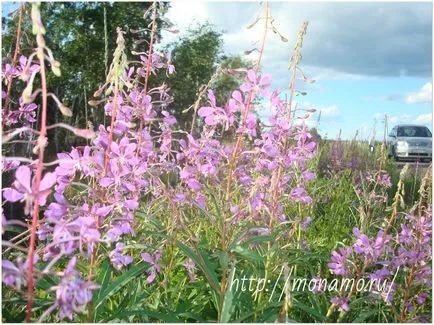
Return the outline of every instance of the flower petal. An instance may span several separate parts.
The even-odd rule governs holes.
[[[15,176],[17,181],[26,189],[28,193],[31,193],[32,192],[30,184],[31,182],[31,172],[29,167],[25,166],[20,166],[16,171],[16,172]]]
[[[214,110],[214,108],[210,107],[201,107],[198,111],[198,115],[201,117],[206,117],[212,114],[213,114]]]
[[[24,195],[21,193],[11,188],[6,188],[5,190],[4,188],[3,196],[7,201],[12,202],[16,202],[22,199],[23,199]]]
[[[56,183],[57,178],[56,174],[52,172],[47,172],[49,173],[46,173],[41,181],[40,185],[39,190],[42,191],[49,189]]]

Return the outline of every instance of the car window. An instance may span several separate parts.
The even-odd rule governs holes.
[[[431,137],[432,135],[428,128],[424,127],[414,126],[401,126],[403,127],[398,127],[397,132],[397,136],[400,137]]]

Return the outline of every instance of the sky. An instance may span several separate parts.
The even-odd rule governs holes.
[[[388,2],[383,3],[319,2],[271,2],[270,7],[275,26],[289,42],[283,43],[278,36],[270,31],[267,37],[261,71],[273,75],[272,86],[283,90],[283,95],[288,88],[290,74],[287,68],[300,26],[305,19],[310,23],[303,41],[301,69],[308,78],[316,81],[312,84],[297,82],[297,89],[308,92],[306,96],[295,97],[298,107],[315,108],[322,112],[318,125],[318,112],[310,118],[309,125],[318,127],[320,134],[329,138],[336,138],[341,130],[342,138],[351,139],[357,134],[363,139],[377,138],[382,140],[384,129],[384,115],[388,116],[389,131],[397,123],[417,123],[431,127],[432,121],[432,3]],[[240,54],[257,46],[263,29],[263,19],[251,29],[246,28],[263,10],[258,2],[209,2],[195,1],[193,6],[188,2],[178,0],[172,3],[167,16],[182,31],[190,26],[207,21],[224,33],[224,51],[228,54]],[[163,42],[169,42],[179,36],[163,32]],[[268,112],[261,111],[262,118],[266,118]],[[255,59],[255,52],[247,57]]]
[[[309,126],[317,128],[323,137],[336,138],[341,131],[341,138],[350,139],[357,133],[361,139],[383,138],[384,121],[387,114],[389,130],[398,123],[416,123],[432,127],[432,2],[297,2],[270,2],[271,13],[275,26],[289,42],[283,42],[271,30],[267,36],[261,68],[262,73],[270,73],[273,79],[272,87],[281,89],[283,97],[287,91],[291,75],[287,68],[297,37],[298,31],[303,21],[308,20],[309,24],[303,42],[301,68],[304,74],[316,82],[309,84],[297,80],[296,87],[308,95],[295,97],[296,107],[317,109],[308,122]],[[255,21],[258,15],[263,16],[263,7],[257,2],[216,1],[212,2],[174,0],[166,16],[182,31],[199,23],[209,22],[214,25],[216,30],[223,32],[225,54],[242,54],[247,50],[258,47],[263,28],[263,19],[252,28],[246,29],[248,25]],[[162,32],[163,46],[181,35]],[[15,8],[17,4],[3,4],[3,15]],[[266,120],[270,113],[265,110],[259,110],[260,117]],[[246,57],[255,60],[258,54],[254,52]],[[322,115],[318,123],[319,111]]]

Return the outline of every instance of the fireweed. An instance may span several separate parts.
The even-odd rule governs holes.
[[[402,322],[410,321],[421,322],[428,322],[432,316],[420,313],[431,291],[431,274],[432,250],[431,242],[432,234],[432,205],[425,206],[421,204],[424,197],[430,186],[424,182],[420,188],[421,198],[409,212],[398,219],[394,210],[388,222],[382,224],[384,228],[371,238],[356,228],[353,229],[354,241],[353,245],[340,248],[332,253],[328,266],[333,274],[344,277],[358,279],[367,278],[381,282],[387,279],[389,280],[388,286],[381,292],[370,292],[369,295],[385,301],[386,305],[393,309],[396,319]],[[328,314],[331,318],[334,311],[337,307],[341,312],[338,321],[344,320],[344,313],[350,310],[349,304],[351,299],[355,299],[355,291],[347,292],[340,292],[338,296],[332,297]],[[390,179],[385,175],[380,173],[374,183],[390,187]],[[429,168],[425,177],[425,181],[432,178]],[[394,203],[400,199],[399,193],[400,185],[398,183],[398,190]],[[406,166],[401,174],[401,178],[405,176]],[[394,228],[390,227],[395,221]]]
[[[100,126],[91,145],[72,149],[66,153],[59,153],[55,172],[47,172],[36,190],[31,165],[19,165],[19,160],[7,160],[3,168],[16,169],[14,183],[2,193],[6,202],[25,202],[25,213],[29,215],[32,204],[38,199],[39,205],[46,208],[37,226],[37,235],[42,245],[34,254],[34,263],[40,259],[47,264],[43,269],[34,269],[32,275],[35,281],[47,274],[60,276],[60,284],[54,287],[56,298],[50,310],[58,309],[60,319],[66,318],[73,319],[73,312],[83,312],[97,284],[82,279],[82,275],[75,269],[76,257],[91,260],[98,244],[113,247],[109,257],[115,269],[119,270],[134,262],[132,257],[127,255],[124,242],[135,235],[135,211],[139,208],[141,195],[148,195],[147,204],[153,204],[153,199],[163,195],[181,210],[187,207],[207,211],[212,196],[211,187],[225,187],[230,168],[232,173],[232,186],[243,193],[240,199],[233,198],[226,203],[230,224],[237,225],[246,219],[260,221],[266,219],[277,223],[286,221],[282,204],[287,200],[309,204],[312,200],[304,188],[304,183],[315,176],[306,169],[306,161],[314,155],[315,145],[304,124],[294,125],[287,118],[286,104],[280,99],[278,91],[270,91],[271,76],[259,74],[254,70],[236,72],[246,74],[245,82],[232,95],[226,104],[217,104],[212,89],[208,93],[209,105],[199,109],[198,114],[205,123],[203,132],[197,137],[182,131],[173,131],[177,121],[166,109],[172,100],[165,85],[148,90],[140,80],[161,69],[167,69],[168,74],[174,73],[175,67],[151,51],[139,55],[140,65],[130,65],[126,59],[122,30],[118,30],[117,47],[107,82],[95,95],[105,92],[105,114],[113,119],[110,127]],[[10,111],[4,118],[8,126],[25,125],[35,122],[36,105],[33,101],[40,90],[32,91],[32,84],[40,69],[31,59],[21,56],[18,67],[5,65],[3,78],[19,78],[28,82],[19,103],[19,109]],[[3,283],[19,291],[27,284],[26,263],[19,258],[15,265],[12,261],[3,261]],[[257,137],[257,119],[252,110],[252,103],[259,97],[268,102],[269,109],[274,112],[267,130]],[[222,143],[215,135],[217,127],[227,130],[235,126],[238,136],[246,137],[249,142],[240,147],[234,165],[232,161],[233,146]],[[147,282],[151,283],[161,271],[159,261],[162,251],[142,252],[142,259],[151,265]],[[171,174],[179,179],[178,185],[168,189],[160,179],[161,174]],[[194,262],[190,258],[185,264],[193,281]],[[65,271],[58,271],[57,263],[70,259]],[[54,73],[58,74],[59,63],[50,57]],[[69,110],[55,97],[61,111],[68,115]],[[40,29],[44,28],[36,16],[34,23]],[[70,128],[77,134],[88,134],[84,131]],[[184,138],[175,137],[175,133],[187,134]],[[283,167],[284,173],[277,175],[278,167]],[[37,32],[40,39],[43,33]]]
[[[208,245],[219,252],[223,278],[227,277],[236,252],[246,254],[238,244],[255,236],[264,237],[278,230],[280,240],[291,241],[297,249],[303,249],[302,233],[307,230],[314,217],[307,215],[313,200],[307,188],[316,175],[309,165],[316,152],[316,144],[304,123],[310,112],[296,123],[291,118],[291,104],[281,99],[279,90],[270,90],[271,76],[259,73],[260,59],[256,69],[229,71],[244,76],[244,83],[230,95],[226,103],[218,103],[212,89],[207,92],[207,103],[196,111],[204,128],[200,134],[178,129],[176,121],[169,108],[173,100],[166,85],[148,89],[150,74],[165,72],[169,77],[176,71],[169,58],[153,51],[153,32],[147,52],[133,53],[137,58],[132,62],[127,60],[122,29],[117,30],[117,46],[106,82],[96,93],[91,105],[103,104],[104,113],[110,118],[109,126],[99,125],[95,137],[92,130],[82,130],[60,123],[54,126],[66,128],[80,136],[92,137],[91,144],[57,154],[57,161],[45,165],[56,166],[53,171],[43,173],[38,182],[35,176],[35,165],[42,169],[43,157],[35,162],[26,158],[12,157],[3,159],[2,170],[15,170],[15,178],[10,187],[3,189],[3,200],[10,202],[24,202],[27,216],[35,204],[44,208],[43,215],[34,225],[39,244],[30,262],[22,256],[2,262],[3,284],[22,295],[29,284],[29,264],[35,265],[30,274],[32,284],[48,275],[58,279],[47,292],[53,303],[41,314],[40,321],[56,312],[60,319],[74,319],[74,313],[92,312],[92,292],[101,286],[93,276],[107,257],[117,272],[122,273],[135,263],[146,263],[145,280],[150,284],[167,275],[174,263],[173,247],[178,246],[188,253],[182,264],[190,282],[197,282],[201,271],[220,298],[219,312],[223,311],[226,287],[208,272],[207,261],[197,248],[198,235],[193,232],[194,221],[204,218],[219,237]],[[421,215],[409,215],[395,236],[383,230],[372,240],[355,228],[356,243],[333,252],[329,265],[332,272],[338,276],[388,277],[399,267],[408,278],[406,287],[401,280],[392,290],[391,298],[403,297],[402,320],[416,316],[418,306],[426,302],[428,290],[418,285],[429,286],[430,264],[431,209],[425,209]],[[41,132],[31,129],[36,117],[36,95],[51,96],[63,114],[69,116],[70,110],[44,88],[33,91],[33,82],[41,72],[41,61],[36,65],[33,54],[28,58],[22,56],[17,66],[8,64],[3,67],[2,79],[6,82],[18,78],[27,83],[24,92],[3,118],[10,131],[3,138],[9,141],[18,136],[25,141]],[[131,244],[141,240],[135,234],[139,225],[136,217],[145,206],[147,210],[161,210],[161,206],[167,207],[171,214],[167,224],[168,240],[161,241],[150,249]],[[45,50],[56,75],[60,73],[59,64],[42,41],[44,30],[40,20],[38,6],[34,5],[33,22],[40,49]],[[348,311],[351,295],[341,294],[331,299],[330,316],[338,305],[342,311]],[[260,135],[255,112],[262,105],[272,114]],[[380,184],[380,189],[389,187],[389,179],[381,173],[366,180],[370,184]],[[237,142],[225,143],[219,135],[233,129]],[[288,207],[299,209],[299,217],[293,217],[286,214]],[[295,54],[294,73],[290,88],[293,94],[298,59]],[[36,144],[35,152],[46,145],[44,138],[31,142]],[[151,8],[153,19],[151,31],[155,32],[156,3]],[[409,286],[417,286],[418,293],[414,297],[409,295]],[[292,301],[288,298],[283,307],[286,314]],[[11,241],[10,246],[18,251],[22,248]],[[3,228],[11,223],[2,217]],[[100,249],[109,252],[105,257]],[[193,247],[191,251],[182,241]],[[79,268],[80,261],[86,263]]]

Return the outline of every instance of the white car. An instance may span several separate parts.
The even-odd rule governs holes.
[[[396,161],[401,160],[410,160],[431,161],[432,157],[432,133],[427,127],[423,126],[405,124],[407,125],[397,125],[390,131],[388,141],[389,157],[393,157]]]

